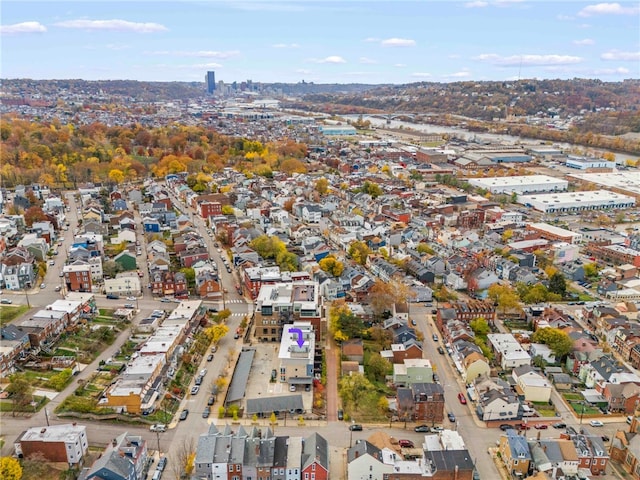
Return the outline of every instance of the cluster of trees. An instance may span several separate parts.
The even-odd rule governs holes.
[[[491,329],[485,318],[479,317],[479,318],[472,320],[469,325],[475,335],[474,342],[482,351],[483,355],[489,360],[492,360],[494,356],[493,351],[488,347],[487,342],[487,337],[491,330]]]
[[[319,266],[322,270],[335,277],[340,277],[342,274],[344,269],[344,265],[340,260],[336,259],[334,255],[330,254],[318,262]]]
[[[169,173],[189,172],[188,181],[196,191],[217,190],[216,186],[210,186],[210,174],[230,165],[249,175],[271,176],[274,170],[290,173],[306,171],[306,145],[288,139],[264,144],[258,141],[221,135],[209,127],[176,125],[148,129],[140,125],[110,127],[101,123],[85,125],[63,124],[57,119],[47,122],[28,121],[5,114],[0,131],[0,177],[6,186],[37,183],[54,187],[69,187],[79,182],[118,183],[151,175],[161,177]]]
[[[273,259],[283,271],[297,271],[298,259],[296,255],[288,251],[284,242],[275,236],[261,235],[250,242],[250,247],[258,253],[263,259]]]
[[[515,288],[507,284],[495,284],[489,287],[488,292],[488,296],[503,312],[519,308],[521,302],[528,304],[559,301],[565,298],[567,289],[567,283],[563,274],[557,271],[550,275],[548,286],[541,283],[531,284],[518,283]]]
[[[557,360],[560,361],[573,350],[573,342],[567,333],[557,328],[540,328],[531,337],[532,342],[537,343],[542,343],[548,346],[554,354]]]
[[[365,329],[365,325],[361,318],[354,314],[344,301],[336,301],[331,306],[329,310],[329,331],[336,341],[340,342],[354,338],[361,338]]]

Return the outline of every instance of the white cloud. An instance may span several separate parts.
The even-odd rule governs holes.
[[[329,56],[323,59],[318,59],[312,60],[316,63],[331,64],[342,64],[347,63],[345,59],[343,57],[339,56]]]
[[[280,43],[272,45],[273,48],[285,49],[288,48],[299,48],[299,45],[295,43],[288,44],[284,43]]]
[[[203,63],[190,65],[191,68],[206,69],[217,68],[221,68],[222,66],[221,64],[213,62],[208,62],[210,63]]]
[[[557,55],[553,54],[547,55],[521,55],[503,56],[495,54],[483,54],[473,58],[473,59],[497,65],[506,66],[533,66],[556,65],[576,64],[584,61],[581,57],[565,55]]]
[[[397,63],[393,65],[394,67],[399,68],[403,68],[407,66],[406,64],[401,63]]]
[[[624,75],[629,74],[629,70],[627,68],[621,67],[617,67],[619,68],[609,69],[599,69],[592,72],[596,75]]]
[[[600,59],[608,61],[640,61],[640,52],[625,52],[614,50],[601,54]]]
[[[390,38],[381,41],[381,45],[387,47],[412,47],[416,45],[416,41],[411,39],[395,38]]]
[[[368,58],[369,57],[361,57],[360,56],[359,63],[364,64],[377,64],[378,62],[376,60]]]
[[[467,8],[483,8],[489,6],[488,2],[484,1],[481,1],[477,0],[479,1],[474,1],[466,3],[463,5]]]
[[[16,23],[18,24],[4,25],[0,26],[0,34],[10,34],[33,33],[43,33],[47,31],[46,27],[40,23],[35,21],[27,21],[29,22]]]
[[[81,29],[91,31],[112,31],[121,32],[144,33],[168,32],[168,28],[163,25],[156,23],[150,23],[132,22],[124,20],[115,19],[111,20],[96,20],[78,19],[59,22],[55,23],[55,26],[64,28]]]
[[[579,40],[574,40],[573,43],[575,45],[581,46],[594,45],[595,43],[596,42],[592,39],[587,38]]]
[[[432,74],[427,72],[415,72],[411,74],[411,77],[420,78],[427,78],[432,76]]]
[[[627,7],[623,6],[618,3],[598,3],[600,4],[590,5],[585,7],[577,14],[582,17],[587,17],[597,15],[635,15],[640,13],[640,7]]]
[[[470,76],[471,74],[469,71],[465,70],[457,72],[451,74],[445,75],[445,77],[450,78],[465,78]]]
[[[231,57],[236,56],[241,52],[237,51],[209,51],[205,50],[195,51],[171,51],[166,50],[162,51],[149,51],[144,53],[154,55],[161,55],[182,57],[197,58],[209,58],[226,59]]]

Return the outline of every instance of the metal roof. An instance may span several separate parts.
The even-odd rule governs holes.
[[[225,405],[241,400],[245,395],[246,387],[253,360],[255,353],[255,349],[246,349],[241,352],[231,381],[225,401]]]

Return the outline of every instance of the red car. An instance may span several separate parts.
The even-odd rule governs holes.
[[[467,404],[467,401],[463,393],[458,393],[458,400],[459,400],[461,404]]]
[[[530,425],[525,423],[522,423],[518,425],[518,428],[521,430],[527,430],[531,429],[531,427]]]
[[[548,425],[546,424],[536,424],[534,428],[539,430],[548,429]]]

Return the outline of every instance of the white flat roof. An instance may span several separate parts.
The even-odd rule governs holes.
[[[567,175],[570,177],[585,181],[591,182],[604,187],[610,187],[622,189],[634,194],[640,194],[640,172],[634,171],[629,171],[619,172],[617,171],[604,174],[598,173],[578,173]]]
[[[545,175],[526,175],[524,176],[489,177],[483,178],[472,178],[466,179],[469,183],[487,188],[494,187],[524,186],[543,185],[549,185],[549,188],[553,188],[554,185],[564,185],[564,189],[569,185],[567,180],[560,179]]]
[[[537,229],[546,231],[552,234],[559,236],[566,236],[581,237],[582,235],[581,233],[577,233],[572,231],[545,223],[540,222],[538,223],[529,223],[528,225],[532,227]]]
[[[72,443],[75,443],[79,435],[86,432],[86,426],[82,425],[66,424],[61,425],[52,425],[48,426],[32,427],[25,431],[19,440],[24,441],[58,442]]]

